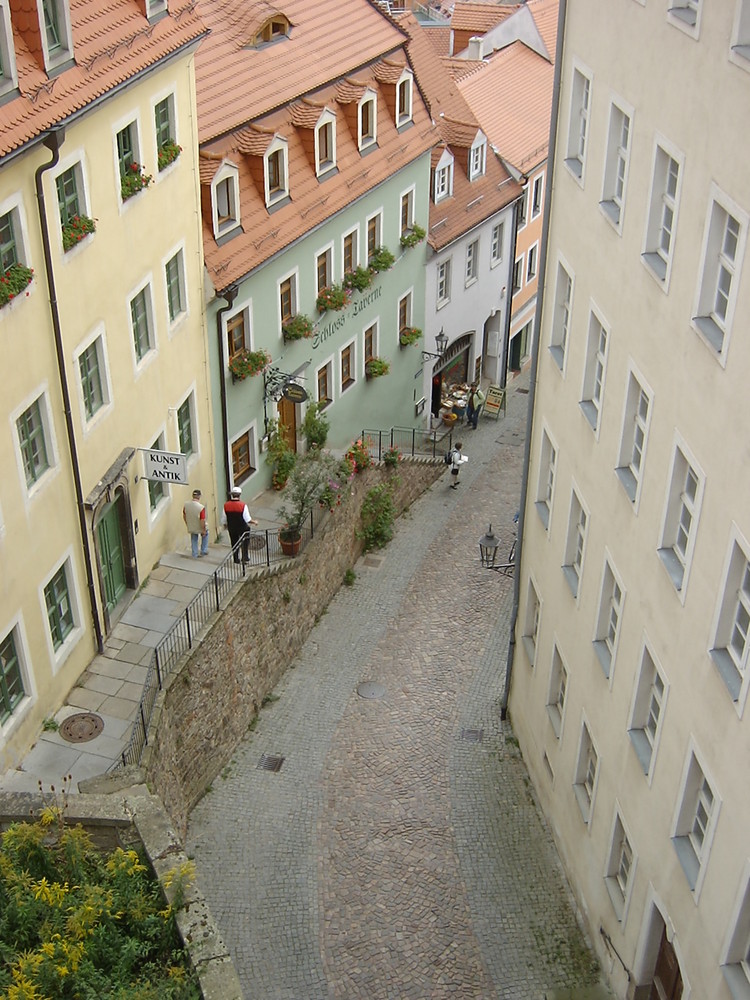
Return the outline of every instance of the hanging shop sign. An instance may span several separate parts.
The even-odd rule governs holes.
[[[282,391],[282,396],[291,402],[296,403],[303,403],[308,399],[308,395],[304,387],[296,383],[290,383],[285,385]]]
[[[141,449],[144,462],[144,479],[188,486],[187,461],[186,456],[180,453],[173,453],[151,449]]]

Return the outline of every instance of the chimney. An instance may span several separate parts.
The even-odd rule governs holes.
[[[469,39],[467,50],[467,54],[466,58],[470,60],[483,60],[483,40],[481,36],[474,36]]]

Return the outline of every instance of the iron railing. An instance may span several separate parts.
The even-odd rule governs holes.
[[[382,460],[383,454],[392,447],[396,447],[404,455],[411,457],[422,456],[434,458],[441,457],[444,452],[452,446],[452,429],[421,430],[423,429],[394,427],[388,430],[366,429],[362,431],[361,439],[367,446],[372,457],[378,461]]]
[[[129,740],[118,759],[109,767],[110,771],[126,765],[139,763],[144,749],[148,742],[148,729],[156,698],[166,679],[184,654],[190,650],[211,616],[221,610],[222,603],[233,588],[246,577],[249,570],[269,566],[289,557],[282,551],[278,528],[250,532],[247,562],[235,562],[235,552],[231,551],[189,603],[170,631],[165,634],[155,648],[148,666],[142,694]],[[325,512],[320,508],[311,512],[308,523],[301,529],[300,552],[313,536]],[[241,560],[242,546],[241,541],[236,547]]]

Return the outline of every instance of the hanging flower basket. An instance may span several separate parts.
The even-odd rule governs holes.
[[[264,350],[254,351],[243,349],[232,356],[228,366],[234,381],[241,381],[249,376],[253,376],[258,374],[271,363],[271,356]]]
[[[351,300],[351,291],[344,286],[334,284],[323,289],[316,298],[316,307],[319,313],[323,313],[329,310],[334,311],[338,311],[343,309],[348,305]]]
[[[417,344],[422,337],[422,333],[421,329],[413,327],[405,327],[400,331],[399,338],[400,345],[404,347]]]
[[[414,247],[424,240],[426,236],[426,232],[422,227],[417,224],[415,224],[410,232],[403,234],[400,239],[401,247],[405,249]]]
[[[365,364],[365,372],[367,380],[389,374],[390,369],[390,363],[383,359],[377,357],[373,357]]]
[[[183,149],[174,140],[169,139],[162,144],[158,151],[157,155],[158,167],[159,171],[163,170],[178,158]]]
[[[372,271],[379,272],[386,271],[392,268],[395,263],[395,257],[389,249],[381,246],[375,250],[368,262],[369,267]]]
[[[121,178],[121,192],[122,200],[125,201],[149,185],[153,179],[152,175],[146,174],[143,168],[140,164],[133,162],[129,166],[126,172]]]
[[[350,290],[364,291],[372,284],[373,278],[373,272],[368,268],[360,267],[353,271],[347,271],[344,276],[343,283],[344,287]]]
[[[0,278],[0,308],[4,306],[24,291],[33,279],[33,269],[19,263],[15,263],[10,266]]]
[[[85,215],[75,215],[66,222],[62,224],[62,238],[63,248],[65,252],[71,249],[84,239],[88,235],[94,233],[96,229],[96,221]]]
[[[282,332],[284,339],[290,341],[303,339],[311,337],[313,332],[313,325],[310,319],[304,314],[297,314],[282,324]]]

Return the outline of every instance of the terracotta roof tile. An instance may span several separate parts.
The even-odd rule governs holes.
[[[209,185],[212,181],[219,168],[225,160],[223,156],[215,154],[209,154],[200,150],[198,163],[199,169],[199,176],[201,185]]]
[[[49,79],[42,67],[41,54],[33,51],[35,36],[28,23],[13,10],[13,30],[20,95],[0,105],[0,157],[21,147],[52,126],[84,110],[96,99],[205,34],[205,28],[195,12],[192,0],[171,0],[168,15],[150,24],[135,0],[70,0],[71,27],[76,64]],[[27,0],[19,0],[26,17],[36,16],[36,5]]]
[[[480,130],[478,124],[472,115],[472,121],[468,122],[462,122],[451,119],[446,116],[442,116],[439,124],[440,132],[449,144],[453,146],[468,148],[472,146]]]
[[[317,125],[321,115],[326,108],[325,104],[313,102],[305,98],[301,98],[290,106],[290,120],[295,127],[299,127],[311,129]]]
[[[265,114],[333,81],[354,73],[359,68],[384,57],[392,58],[403,42],[403,35],[391,20],[365,0],[314,0],[285,0],[282,10],[293,25],[288,37],[257,48],[244,48],[229,23],[230,13],[241,21],[245,0],[198,0],[198,11],[212,32],[196,54],[197,101],[200,143],[208,142],[246,122]]]
[[[521,4],[511,5],[501,3],[483,2],[474,2],[474,0],[467,0],[455,4],[451,21],[451,27],[455,32],[462,31],[468,31],[474,34],[482,34],[494,27],[516,11]]]
[[[234,141],[231,147],[247,155],[254,156],[262,156],[271,144],[276,134],[272,129],[259,128],[253,125],[234,133]]]
[[[365,92],[368,85],[360,81],[351,80],[347,79],[338,83],[335,92],[336,99],[338,103],[343,105],[359,101]]]
[[[520,196],[521,187],[512,180],[494,155],[488,151],[486,176],[471,182],[457,160],[454,166],[453,177],[453,196],[430,206],[430,226],[428,234],[429,243],[437,252]]]
[[[483,61],[458,58],[444,58],[443,64],[453,80],[457,82],[479,69],[483,66]]]
[[[545,45],[553,62],[556,56],[556,43],[558,27],[559,5],[559,0],[527,0],[527,6],[533,17]]]
[[[438,55],[442,57],[446,57],[450,55],[451,35],[451,30],[450,25],[430,26],[424,25],[425,36],[435,49]]]
[[[379,82],[386,83],[396,83],[401,76],[406,65],[406,58],[402,55],[402,60],[398,61],[389,59],[380,60],[374,67],[374,75]]]

